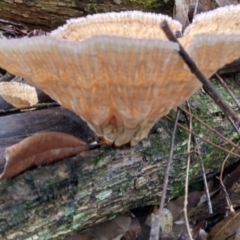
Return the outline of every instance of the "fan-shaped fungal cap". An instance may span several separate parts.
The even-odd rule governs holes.
[[[177,44],[166,40],[165,36],[159,27],[159,23],[165,18],[174,32],[180,29],[180,24],[166,16],[136,12],[100,14],[85,18],[70,20],[66,25],[51,33],[51,37],[43,37],[25,38],[13,40],[0,40],[0,65],[12,73],[24,77],[48,94],[65,107],[73,111],[83,118],[98,136],[102,137],[108,142],[120,146],[127,143],[134,145],[144,138],[157,120],[168,113],[170,109],[176,107],[192,95],[201,85],[182,60],[178,53],[179,48]],[[199,44],[194,42],[189,49],[194,57],[194,49]]]
[[[184,37],[180,39],[181,44],[186,48],[188,48],[191,43],[193,38],[198,35],[206,33],[211,34],[217,35],[222,34],[240,34],[240,5],[231,5],[229,6],[223,7],[207,12],[202,13],[197,15],[196,16],[193,20],[192,24],[191,24],[185,29],[184,33]]]
[[[184,32],[184,36],[178,41],[183,45],[195,62],[202,72],[206,77],[211,77],[218,69],[235,60],[240,57],[240,5],[233,5],[216,9],[212,11],[207,12],[196,15],[195,20],[194,18],[193,23],[188,26]]]
[[[239,34],[240,32],[240,16],[239,18],[240,10],[240,5],[232,5],[224,7],[223,7],[216,9],[212,11],[206,12],[199,14],[194,18],[193,23],[188,26],[185,30],[184,32],[184,36],[188,36],[193,35],[204,33],[223,34]]]
[[[89,15],[84,18],[69,19],[64,26],[60,27],[52,32],[51,35],[58,38],[71,40],[74,41],[82,41],[93,36],[98,35],[107,35],[114,36],[138,38],[138,39],[142,38],[153,39],[155,38],[160,39],[167,39],[163,31],[159,28],[159,24],[164,20],[167,21],[171,29],[174,33],[182,31],[182,27],[179,22],[165,15],[159,14],[149,13],[145,13],[138,11],[128,11],[124,12],[116,13],[114,12],[110,13]]]
[[[37,94],[35,88],[30,86],[26,84],[15,82],[1,82],[0,85],[0,94],[5,101],[6,101],[15,107],[20,108],[25,107],[32,106],[38,103],[38,99]]]
[[[177,44],[159,39],[139,39],[103,36],[97,36],[80,43],[74,43],[49,37],[39,37],[0,41],[1,49],[0,61],[3,67],[18,75],[23,76],[52,97],[65,107],[79,114],[99,136],[103,136],[109,143],[114,143],[118,146],[129,142],[133,145],[148,135],[149,130],[157,120],[189,97],[194,91],[200,87],[200,83],[195,79],[177,53],[178,48]],[[18,56],[10,61],[6,58],[10,53]],[[181,69],[180,73],[175,69]]]
[[[227,35],[223,34],[218,35],[216,34],[202,34],[193,38],[191,43],[188,48],[188,52],[194,60],[197,65],[201,71],[206,77],[210,77],[219,69],[239,58],[240,58],[240,34],[234,35],[236,34],[231,34]]]

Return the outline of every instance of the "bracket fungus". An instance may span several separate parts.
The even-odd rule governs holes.
[[[165,19],[174,33],[182,31],[181,24],[165,15],[131,11],[129,12],[98,14],[84,18],[71,19],[63,26],[54,31],[48,36],[39,36],[32,38],[13,39],[9,40],[0,39],[0,65],[11,73],[23,77],[48,94],[63,106],[73,111],[86,121],[92,130],[109,144],[120,146],[128,143],[134,145],[147,136],[149,131],[156,122],[173,108],[179,105],[186,100],[201,87],[201,84],[191,72],[178,53],[179,48],[178,44],[169,41],[158,25]],[[211,77],[218,69],[240,57],[240,6],[229,6],[209,12],[200,14],[186,30],[180,41],[195,62],[206,77]]]

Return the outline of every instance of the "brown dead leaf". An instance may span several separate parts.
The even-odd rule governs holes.
[[[141,233],[141,227],[139,221],[136,217],[132,217],[131,219],[131,223],[127,232],[123,237],[122,240],[128,240],[139,239],[139,237]]]
[[[240,211],[239,211],[234,214],[230,214],[229,216],[225,218],[214,226],[210,232],[208,238],[208,240],[224,240],[231,236],[232,236],[237,232],[240,225]]]
[[[238,0],[216,0],[217,4],[221,7],[229,5],[235,5],[239,4]]]
[[[201,222],[198,223],[193,226],[192,233],[192,235],[194,240],[206,240],[208,236],[208,235],[204,229],[202,228],[206,225],[205,224],[204,222],[199,223]]]
[[[238,193],[239,186],[240,180],[239,178],[240,174],[240,165],[238,166],[230,173],[226,174],[225,179],[224,177],[224,182],[225,188],[226,188],[228,192],[233,192]]]
[[[84,142],[71,135],[59,132],[48,132],[36,134],[25,139],[19,143],[12,146],[6,149],[5,154],[6,161],[3,173],[0,175],[0,179],[10,178],[16,175],[33,166],[42,164],[46,164],[57,161],[66,157],[71,156],[86,150],[90,147]]]
[[[119,216],[112,220],[103,223],[97,224],[99,225],[94,226],[90,229],[65,238],[65,240],[80,240],[78,239],[85,240],[119,240],[125,235],[129,228],[131,221],[131,217],[128,214]]]
[[[173,13],[173,18],[181,22],[184,30],[191,22],[194,16],[194,13],[197,0],[175,0],[175,3]],[[199,0],[196,13],[199,14],[199,13],[208,11],[213,9],[212,4],[210,0]]]
[[[185,239],[183,240],[188,240],[189,238],[186,227],[186,223],[183,221],[178,221],[174,223],[173,228],[173,233],[174,239],[182,240]]]
[[[180,196],[180,197],[168,203],[167,207],[171,212],[173,216],[173,220],[175,221],[178,219],[183,217],[184,198],[184,196]],[[204,192],[202,191],[192,191],[194,192],[190,192],[188,196],[188,204],[187,208],[189,212],[192,208],[193,208],[197,206],[201,200],[202,195],[203,197]]]
[[[178,221],[174,223],[173,228],[173,239],[184,240],[190,240],[186,226],[186,225],[185,221]],[[206,240],[208,235],[205,231],[203,228],[202,230],[202,228],[204,224],[203,223],[199,223],[190,228],[192,234],[192,238],[195,240]]]

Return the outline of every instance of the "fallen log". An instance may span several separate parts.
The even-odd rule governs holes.
[[[133,208],[154,204],[158,204],[161,195],[162,185],[169,149],[170,138],[173,124],[163,119],[154,127],[149,137],[133,148],[123,148],[117,149],[110,147],[104,147],[82,153],[54,164],[31,169],[18,176],[8,180],[0,181],[0,238],[5,239],[63,239],[68,235],[77,230],[82,230]],[[81,138],[85,141],[92,141],[94,136],[83,121],[75,115],[60,107],[35,111],[14,114],[0,117],[0,147],[2,159],[5,148],[32,134],[44,131],[60,131],[72,134]],[[179,130],[176,137],[175,151],[168,189],[168,198],[175,196],[183,187],[183,181],[185,176],[186,144],[186,132]],[[191,179],[200,175],[200,168],[196,166],[197,162],[193,160],[191,172],[195,174],[190,174]],[[219,159],[211,162],[206,170],[208,172],[212,170],[210,166],[215,167]],[[220,155],[217,149],[212,155]],[[0,161],[2,170],[4,160]],[[212,151],[211,147],[206,151]],[[203,149],[207,146],[203,144]]]
[[[75,230],[86,228],[109,217],[135,207],[157,203],[161,194],[162,179],[164,175],[165,164],[168,154],[167,146],[159,141],[160,137],[159,132],[151,135],[150,139],[145,141],[134,148],[115,149],[111,147],[104,147],[100,149],[86,152],[74,157],[46,166],[42,166],[28,171],[14,178],[0,182],[0,209],[1,213],[0,224],[0,236],[4,239],[23,239],[39,237],[41,239],[60,239]],[[86,124],[75,116],[75,120],[70,116],[68,111],[61,108],[48,109],[5,116],[0,118],[0,144],[2,153],[6,147],[19,141],[24,137],[40,131],[60,131],[72,134],[81,138],[86,141],[93,137]],[[182,175],[179,165],[183,166],[186,153],[182,152],[177,154],[176,169],[180,169],[180,175]],[[176,181],[176,171],[171,175],[172,183]],[[170,134],[166,134],[164,141],[168,142]]]
[[[15,22],[24,24],[32,28],[41,28],[45,30],[51,30],[60,26],[64,24],[67,19],[85,16],[89,14],[105,12],[111,12],[115,11],[117,12],[127,10],[141,10],[153,12],[161,12],[167,14],[172,14],[173,5],[173,1],[163,1],[153,0],[149,1],[141,0],[102,0],[94,1],[86,0],[88,1],[68,0],[44,0],[40,1],[18,0],[2,0],[0,3],[0,13],[1,19],[9,20]]]

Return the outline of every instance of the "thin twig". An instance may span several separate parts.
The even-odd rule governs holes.
[[[231,116],[227,116],[228,119],[230,123],[231,123],[235,130],[238,134],[239,138],[240,137],[240,133],[239,129],[236,125],[234,121],[232,120]]]
[[[234,213],[235,211],[232,204],[229,196],[225,186],[223,182],[223,177],[224,167],[226,162],[229,158],[230,154],[228,154],[222,163],[221,168],[220,175],[218,179],[219,179],[221,187],[225,195],[226,200],[228,207],[230,211],[230,212]],[[233,148],[232,147],[231,152],[235,149]]]
[[[198,7],[199,3],[199,0],[197,0],[195,6],[193,15],[193,19],[197,14]]]
[[[240,150],[239,146],[234,143],[225,137],[210,126],[197,117],[195,115],[191,114],[187,111],[181,107],[177,107],[181,109],[181,111],[182,111],[188,114],[194,118],[198,121],[204,126],[211,131],[217,135],[223,140],[228,143],[232,146],[239,150]]]
[[[215,72],[215,76],[219,82],[226,90],[232,98],[240,110],[240,105],[238,101],[234,95],[228,87],[227,85],[220,76],[216,73]],[[227,117],[230,122],[234,128],[237,133],[238,133],[238,134],[240,138],[240,132],[238,126],[237,127],[235,123],[232,119],[230,115],[229,117],[227,114]]]
[[[158,240],[159,238],[160,227],[161,219],[161,215],[164,207],[167,189],[169,178],[169,174],[173,156],[175,138],[177,127],[178,120],[179,118],[180,110],[178,109],[176,113],[176,114],[173,131],[171,137],[170,149],[169,156],[166,169],[165,172],[163,187],[162,193],[160,206],[157,215],[152,214],[152,219],[150,236],[150,240]]]
[[[213,213],[211,199],[208,186],[207,182],[206,173],[205,175],[205,170],[202,158],[200,152],[198,145],[197,148],[197,153],[201,167],[201,168],[203,179],[205,190],[206,195],[207,199],[208,209],[210,214],[212,214]]]
[[[230,116],[238,125],[240,123],[240,119],[238,116],[228,104],[214,88],[213,86],[207,78],[203,75],[194,62],[180,44],[172,32],[168,25],[166,21],[161,22],[161,27],[164,32],[169,40],[175,42],[179,45],[179,50],[178,52],[179,54],[188,66],[191,71],[199,80],[203,85],[204,89],[220,108],[224,113],[226,116]]]
[[[217,149],[221,150],[226,153],[230,153],[229,154],[234,156],[240,158],[240,155],[236,153],[230,151],[219,146],[204,138],[200,136],[194,132],[192,130],[191,134],[205,142],[211,145],[212,146],[216,147]],[[189,129],[182,125],[183,124],[178,123],[178,126],[185,130],[185,131],[189,132]],[[174,121],[169,117],[167,116],[163,117],[169,120],[170,121]]]
[[[233,93],[229,88],[228,86],[223,80],[216,72],[214,75],[218,81],[226,90],[232,98],[235,103],[238,107],[240,110],[240,104],[239,102]]]
[[[199,160],[201,167],[202,174],[203,178],[204,185],[205,187],[205,191],[207,199],[208,206],[209,212],[210,213],[212,213],[212,205],[208,187],[207,180],[204,167],[203,161],[201,156],[201,152],[197,142],[194,135],[193,137],[192,135],[192,139],[194,146],[194,151],[196,154]],[[189,125],[189,120],[187,114],[192,118],[195,116],[189,111],[185,111],[184,109],[183,113],[186,114],[186,119]],[[187,108],[190,109],[190,106],[187,101]],[[181,110],[183,109],[179,107]]]
[[[183,207],[184,216],[186,227],[190,240],[194,240],[193,239],[189,224],[187,212],[188,198],[188,193],[189,177],[189,173],[191,157],[190,151],[191,149],[191,141],[192,135],[191,137],[192,127],[192,119],[190,115],[189,120],[189,133],[187,149],[188,154],[187,161],[186,175],[185,182],[185,187],[184,204],[184,209]],[[189,108],[189,112],[191,113],[191,111],[188,102],[187,104]]]

